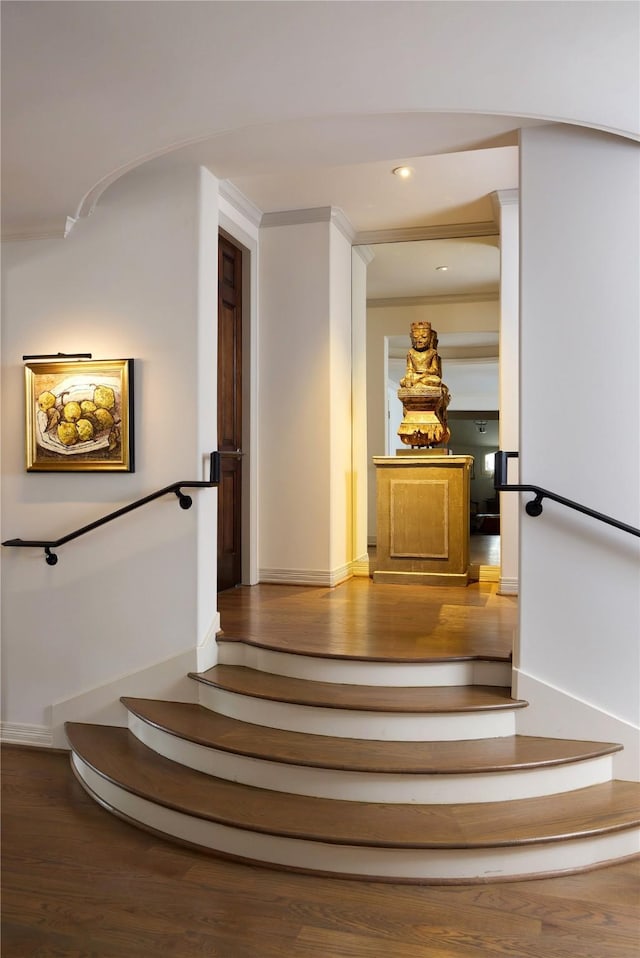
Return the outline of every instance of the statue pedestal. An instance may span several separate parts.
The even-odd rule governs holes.
[[[428,450],[428,455],[404,453],[400,456],[374,458],[377,481],[377,555],[373,581],[381,583],[444,585],[466,585],[468,581],[469,547],[470,476],[473,457],[437,455],[437,450]]]

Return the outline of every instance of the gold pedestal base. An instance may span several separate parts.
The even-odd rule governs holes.
[[[374,582],[385,583],[466,586],[469,573],[469,520],[470,474],[473,459],[469,456],[436,456],[404,455],[396,457],[373,457],[377,475],[377,540],[376,563],[373,575]]]

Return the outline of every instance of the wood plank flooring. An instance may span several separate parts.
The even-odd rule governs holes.
[[[464,588],[447,588],[376,584],[364,577],[351,579],[335,589],[263,584],[229,590],[219,594],[218,605],[225,640],[237,637],[271,648],[317,655],[374,660],[394,658],[406,661],[436,661],[446,658],[467,658],[477,656],[487,659],[508,660],[511,656],[517,620],[517,597],[497,595],[493,583],[474,583]]]
[[[572,876],[504,884],[435,887],[354,882],[277,871],[223,860],[167,843],[104,813],[70,775],[67,754],[5,746],[3,750],[2,958],[286,958],[505,958],[637,958],[640,948],[640,862],[631,862]]]

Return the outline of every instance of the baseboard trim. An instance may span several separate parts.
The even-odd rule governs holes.
[[[354,563],[351,562],[332,570],[303,570],[268,568],[260,568],[259,573],[259,583],[283,584],[313,586],[322,586],[331,588],[350,578],[355,574],[353,570]],[[367,576],[368,574],[368,559],[367,561]]]
[[[45,726],[31,725],[18,723],[2,722],[0,725],[0,741],[5,744],[10,744],[49,748],[53,748],[53,737],[52,730]]]
[[[503,595],[519,595],[519,579],[516,577],[500,577],[499,584],[498,594]]]
[[[370,565],[368,553],[366,553],[351,563],[351,572],[354,577],[370,577]]]
[[[620,743],[624,749],[613,756],[613,772],[615,778],[631,781],[640,781],[640,728],[568,693],[522,671],[514,668],[513,673],[513,696],[529,701],[529,707],[518,711],[516,722],[517,734]]]

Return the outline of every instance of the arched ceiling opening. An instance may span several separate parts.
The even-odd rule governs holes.
[[[464,151],[501,142],[528,121],[577,123],[625,136],[637,136],[638,6],[617,1],[542,4],[534,2],[406,2],[400,0],[324,3],[288,2],[192,2],[188,0],[77,3],[6,0],[2,5],[3,228],[8,236],[62,235],[67,220],[89,212],[104,189],[127,171],[163,155],[193,162],[206,151],[213,171],[222,178],[267,176],[305,167],[319,169]]]

